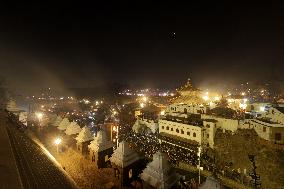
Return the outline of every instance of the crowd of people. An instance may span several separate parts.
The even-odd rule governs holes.
[[[177,145],[173,145],[162,141],[160,143],[159,139],[162,139],[157,135],[159,134],[147,133],[136,133],[132,130],[128,130],[128,132],[121,133],[120,136],[122,140],[126,140],[129,144],[131,148],[135,149],[138,153],[143,154],[146,158],[151,159],[153,155],[154,154],[159,150],[160,150],[168,155],[169,161],[171,163],[176,165],[180,162],[188,163],[194,165],[194,166],[198,164],[197,148],[192,149],[188,148],[181,148],[181,147]]]

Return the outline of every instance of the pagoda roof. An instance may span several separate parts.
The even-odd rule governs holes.
[[[113,147],[114,146],[112,142],[113,141],[107,140],[106,132],[103,130],[102,130],[98,132],[96,137],[94,139],[90,144],[88,147],[92,150],[96,152],[104,151],[105,150]]]
[[[179,177],[178,176],[174,169],[175,168],[172,168],[168,161],[168,158],[166,154],[159,151],[153,155],[153,161],[149,163],[145,169],[143,171],[141,175],[141,179],[145,181],[148,184],[154,187],[154,188],[165,189],[171,188],[177,181]]]
[[[76,142],[85,142],[93,140],[94,138],[93,134],[88,127],[84,126],[86,127],[83,127],[83,128],[75,139],[78,141]]]
[[[121,141],[123,142],[120,142],[117,149],[115,150],[110,159],[111,163],[112,163],[118,166],[123,168],[128,166],[137,161],[140,159],[139,155],[132,149],[130,148],[128,143],[125,141]]]

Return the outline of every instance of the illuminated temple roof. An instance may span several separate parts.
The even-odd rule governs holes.
[[[98,132],[97,137],[95,137],[93,141],[92,141],[88,147],[94,151],[97,152],[103,151],[107,149],[112,148],[114,146],[112,142],[113,141],[107,140],[106,132],[103,130],[102,130]]]
[[[197,89],[198,88],[193,87],[192,83],[190,79],[188,79],[188,80],[184,86],[180,87],[177,91],[180,95],[180,96],[173,99],[172,102],[175,103],[195,104],[203,104],[204,102],[204,100],[202,98],[201,90]]]
[[[145,169],[143,171],[141,175],[141,179],[148,184],[155,188],[160,189],[167,189],[172,188],[175,183],[177,182],[178,178],[178,176],[175,171],[170,165],[168,161],[168,158],[166,154],[159,151],[153,155],[153,161],[149,163]]]
[[[112,163],[120,167],[124,168],[133,163],[139,160],[140,158],[139,156],[134,150],[130,149],[128,143],[124,141],[122,141],[121,143],[120,141],[118,148],[115,150],[110,159],[111,163]]]

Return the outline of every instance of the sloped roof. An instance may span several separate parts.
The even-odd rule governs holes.
[[[65,132],[68,136],[69,135],[77,134],[82,130],[78,124],[76,123],[78,122],[72,121],[68,127],[67,125],[67,128]]]
[[[155,188],[163,189],[167,189],[172,187],[177,181],[178,180],[178,176],[173,168],[169,164],[167,155],[159,151],[153,155],[153,161],[149,163],[145,169],[143,171],[141,175],[141,179],[145,181],[147,183]]]
[[[97,152],[103,151],[107,149],[112,148],[114,146],[112,142],[113,141],[107,140],[106,132],[103,130],[102,130],[98,132],[96,137],[94,139],[90,144],[88,147],[94,151]]]
[[[122,141],[119,145],[117,149],[114,152],[110,159],[111,163],[112,163],[118,166],[123,168],[126,167],[131,164],[139,160],[140,158],[139,156],[134,150],[130,149],[128,143],[124,141]]]
[[[60,123],[58,127],[59,130],[66,130],[68,125],[70,125],[70,123],[68,119],[66,118],[64,118]]]
[[[88,127],[84,126],[86,127],[83,127],[83,128],[75,139],[78,141],[76,142],[85,142],[90,141],[94,139],[94,135],[93,134]]]

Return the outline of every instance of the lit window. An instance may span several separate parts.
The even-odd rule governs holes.
[[[109,159],[107,154],[105,157],[105,161],[106,163]]]
[[[130,169],[129,172],[129,178],[132,178],[133,173],[132,175],[132,169]]]

